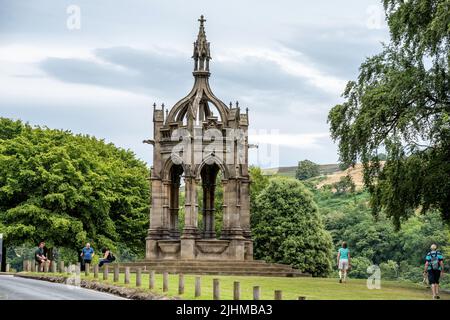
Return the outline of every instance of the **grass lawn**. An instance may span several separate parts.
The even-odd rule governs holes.
[[[202,296],[194,299],[195,275],[185,275],[185,294],[179,296],[184,299],[210,300],[213,296],[213,278],[220,279],[220,300],[233,300],[233,281],[239,281],[241,289],[241,299],[253,300],[253,286],[261,286],[261,299],[274,300],[274,290],[283,290],[283,300],[297,299],[302,296],[309,300],[325,299],[334,300],[375,300],[379,299],[394,300],[408,300],[431,299],[431,290],[424,286],[407,282],[389,281],[381,281],[381,289],[367,289],[366,280],[360,279],[349,279],[346,284],[340,284],[335,278],[293,278],[269,277],[223,276],[201,275]],[[124,273],[120,274],[119,282],[113,283],[113,275],[110,269],[108,283],[128,287],[135,287],[135,274],[131,273],[129,286],[124,284]],[[178,296],[178,275],[170,275],[168,296]],[[154,292],[162,294],[162,274],[156,274]],[[142,290],[149,290],[149,274],[142,274]],[[82,278],[102,282],[103,273],[99,273],[99,279],[94,279],[92,272],[88,278],[82,273]],[[450,300],[450,295],[442,292],[441,299]]]

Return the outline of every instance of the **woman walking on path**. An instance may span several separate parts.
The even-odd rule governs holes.
[[[347,244],[344,240],[344,242],[342,242],[342,247],[338,250],[337,259],[337,264],[339,271],[339,283],[346,282],[347,275],[347,271],[351,265],[350,262],[350,253],[348,247],[347,249]]]

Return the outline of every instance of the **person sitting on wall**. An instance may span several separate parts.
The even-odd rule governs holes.
[[[102,250],[103,256],[103,257],[104,258],[100,259],[99,266],[100,267],[107,263],[112,263],[116,259],[112,253],[109,248],[105,248]]]
[[[45,247],[45,243],[44,241],[40,241],[37,249],[35,252],[35,260],[38,265],[39,265],[39,269],[42,273],[44,270],[44,264],[48,262],[50,265],[51,261],[46,257],[44,247]]]

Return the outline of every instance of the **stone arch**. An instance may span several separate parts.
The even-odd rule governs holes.
[[[166,118],[167,123],[178,122],[185,116],[189,113],[191,109],[193,104],[203,102],[211,103],[217,110],[223,123],[227,125],[228,119],[229,108],[219,99],[214,95],[209,85],[207,78],[196,78],[193,88],[189,94],[180,100],[173,106],[169,112],[167,119]]]
[[[185,174],[185,175],[189,175],[190,169],[189,171],[189,166],[186,165],[183,160],[179,155],[175,154],[171,154],[168,159],[166,159],[162,168],[162,179],[168,181],[166,180],[170,180],[170,171],[173,165],[181,165]],[[172,160],[176,159],[177,164]]]
[[[195,175],[195,178],[198,182],[201,178],[201,173],[204,166],[207,165],[211,164],[211,162],[216,164],[219,168],[223,175],[222,180],[228,180],[230,177],[229,172],[227,167],[220,158],[217,157],[213,154],[209,154],[209,155],[205,157],[201,163],[196,166],[194,171]]]

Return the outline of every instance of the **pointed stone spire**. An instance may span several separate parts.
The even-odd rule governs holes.
[[[194,59],[194,73],[198,72],[200,73],[205,72],[209,73],[209,60],[211,59],[210,52],[210,44],[211,43],[207,42],[204,24],[206,20],[202,14],[199,20],[200,24],[197,39],[194,43],[194,47],[193,54],[192,58]]]

